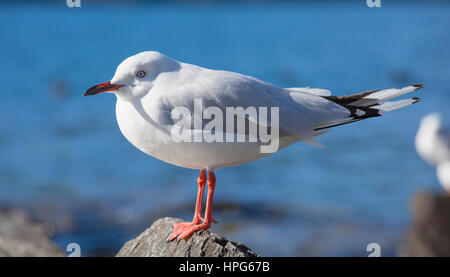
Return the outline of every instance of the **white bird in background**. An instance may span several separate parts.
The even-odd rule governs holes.
[[[423,159],[431,165],[436,167],[437,175],[439,181],[446,190],[450,193],[450,130],[444,128],[441,116],[435,112],[424,117],[421,121],[415,140],[416,150]]]
[[[279,107],[279,150],[297,141],[314,142],[314,137],[322,134],[332,127],[383,115],[388,112],[410,105],[419,101],[418,97],[391,102],[387,100],[412,92],[422,87],[421,83],[399,89],[376,90],[345,96],[332,96],[329,90],[306,88],[282,88],[246,75],[220,70],[213,70],[177,61],[155,51],[148,51],[129,57],[119,65],[111,81],[94,86],[87,90],[84,95],[93,95],[105,92],[111,92],[117,96],[116,115],[119,127],[124,136],[136,147],[147,154],[171,164],[187,168],[200,170],[198,181],[198,192],[193,222],[176,223],[169,240],[189,238],[195,231],[208,229],[214,221],[212,214],[213,194],[216,180],[214,170],[226,166],[233,166],[259,159],[270,154],[261,152],[262,142],[218,142],[178,142],[171,135],[170,129],[176,124],[172,113],[176,107],[184,107],[192,116],[195,112],[195,99],[201,99],[205,110],[211,106],[225,112],[227,107],[257,108],[268,107]],[[203,195],[206,181],[208,188],[205,217],[201,216]],[[203,121],[199,128],[195,123],[190,128],[191,133],[206,135]],[[258,128],[267,127],[249,116],[244,118],[247,124],[256,124]],[[232,136],[239,135],[241,131],[234,129]]]

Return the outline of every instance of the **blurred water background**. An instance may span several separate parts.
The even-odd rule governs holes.
[[[169,165],[148,156],[133,147],[121,134],[115,119],[115,97],[111,95],[83,98],[82,93],[92,85],[110,80],[118,64],[126,57],[145,50],[157,50],[180,61],[247,74],[284,87],[308,86],[331,89],[334,94],[348,94],[373,89],[408,86],[413,83],[422,83],[426,86],[418,93],[423,102],[382,117],[339,127],[319,139],[327,148],[321,149],[298,143],[270,157],[238,167],[221,169],[216,172],[218,180],[215,197],[215,217],[219,222],[212,230],[245,244],[263,256],[366,256],[367,243],[379,242],[383,256],[395,255],[401,246],[404,233],[410,221],[408,202],[418,190],[440,190],[434,170],[420,159],[414,150],[414,137],[421,117],[430,112],[440,112],[450,121],[450,4],[446,2],[382,1],[382,7],[371,9],[362,1],[217,3],[189,4],[131,2],[123,3],[82,1],[82,7],[69,9],[64,1],[0,2],[0,81],[1,85],[0,118],[0,206],[27,209],[36,218],[47,223],[47,228],[61,248],[73,241],[81,245],[82,255],[114,255],[127,240],[139,234],[158,217],[175,216],[190,220],[193,213],[198,172]]]

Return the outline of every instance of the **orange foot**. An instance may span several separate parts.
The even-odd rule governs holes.
[[[219,222],[213,219],[210,219],[210,221],[216,224]],[[203,221],[204,221],[204,218],[200,216],[199,217],[200,221],[198,222]]]
[[[168,241],[171,241],[175,239],[179,240],[186,239],[190,238],[191,235],[196,232],[200,230],[206,230],[210,228],[211,224],[210,222],[205,222],[198,224],[197,224],[190,222],[182,222],[174,224],[174,229],[172,233],[168,239]]]

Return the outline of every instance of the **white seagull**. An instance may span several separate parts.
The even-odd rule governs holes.
[[[415,140],[416,149],[419,155],[427,162],[436,168],[438,180],[447,191],[450,192],[450,131],[443,126],[441,116],[436,113],[432,113],[425,116],[421,121]]]
[[[189,238],[195,231],[208,229],[214,221],[212,214],[212,204],[216,178],[213,170],[227,166],[233,166],[259,159],[270,154],[261,152],[261,146],[266,143],[261,140],[240,142],[202,141],[191,142],[175,139],[170,130],[178,123],[174,117],[174,110],[180,107],[190,115],[195,114],[195,99],[201,99],[204,110],[211,107],[216,111],[226,111],[228,107],[256,108],[277,108],[279,113],[279,138],[277,150],[284,148],[297,141],[314,142],[314,137],[326,132],[329,128],[373,117],[377,117],[419,101],[418,97],[390,102],[388,100],[414,91],[422,87],[421,83],[398,89],[374,90],[347,96],[332,96],[328,90],[305,87],[297,88],[282,88],[249,76],[222,70],[213,70],[190,64],[180,62],[155,51],[147,51],[127,58],[118,67],[111,81],[94,86],[87,90],[83,95],[93,95],[108,91],[117,95],[116,114],[119,127],[124,136],[137,148],[147,154],[168,163],[182,167],[201,170],[198,180],[198,192],[193,221],[175,224],[173,232],[168,240]],[[203,134],[206,138],[205,123],[196,124],[194,118],[189,130],[194,134]],[[260,129],[268,126],[247,114],[245,118],[246,126],[255,125]],[[205,216],[201,216],[203,195],[206,181],[208,188]],[[232,137],[241,134],[243,129],[231,131]],[[247,137],[249,126],[245,131]]]

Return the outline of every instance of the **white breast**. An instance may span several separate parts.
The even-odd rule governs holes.
[[[116,116],[119,127],[122,133],[128,141],[140,150],[152,156],[156,156],[160,147],[165,143],[159,130],[158,130],[151,125],[147,123],[143,117],[139,115],[132,103],[133,102],[123,101],[118,99],[116,103]]]
[[[439,181],[446,191],[450,193],[450,161],[445,161],[438,165],[437,170],[437,176]]]

